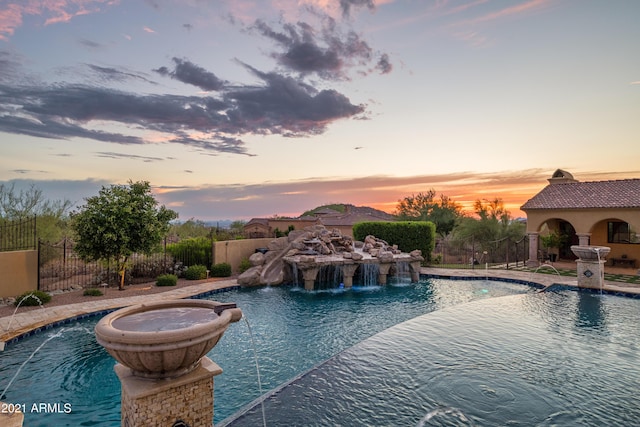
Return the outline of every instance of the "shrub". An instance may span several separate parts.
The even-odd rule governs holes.
[[[252,267],[252,266],[248,258],[243,258],[240,263],[239,266],[239,271],[240,273],[244,273],[247,270]]]
[[[83,293],[84,296],[102,296],[103,294],[100,289],[96,288],[87,288],[89,289],[85,289]]]
[[[164,274],[157,277],[156,286],[176,286],[177,282],[177,276],[173,274]]]
[[[131,264],[128,269],[132,279],[143,278],[154,278],[166,272],[166,264],[171,262],[171,260],[165,260],[163,253],[154,253],[156,254],[147,255],[133,254],[130,258]]]
[[[204,237],[199,237],[195,238],[184,239],[178,242],[167,245],[167,250],[173,257],[175,262],[181,262],[186,265],[199,265],[210,266],[212,257],[212,243],[211,239]]]
[[[400,250],[404,252],[409,252],[417,249],[421,250],[426,261],[430,263],[430,258],[435,245],[435,226],[432,222],[426,221],[400,221],[396,222],[363,222],[355,224],[353,228],[354,238],[357,240],[363,240],[368,235],[372,235],[387,242],[392,245],[397,245]]]
[[[214,265],[211,270],[211,276],[214,277],[228,277],[232,275],[232,268],[230,264],[226,263],[220,263]]]
[[[206,266],[202,265],[193,265],[188,267],[185,273],[185,278],[188,280],[198,280],[207,278],[207,270]]]
[[[16,306],[20,305],[23,306],[37,306],[45,304],[51,301],[51,295],[41,291],[28,291],[16,298],[15,303]]]

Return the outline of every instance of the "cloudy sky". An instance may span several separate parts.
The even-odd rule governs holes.
[[[340,202],[371,206],[392,212],[401,198],[433,188],[467,207],[476,199],[501,197],[515,216],[520,216],[519,206],[541,189],[556,168],[566,169],[581,181],[640,177],[640,2],[631,0],[0,0],[0,182],[21,187],[34,183],[52,199],[67,199],[80,204],[104,185],[149,180],[160,202],[179,212],[181,219],[241,219],[277,215],[297,215],[320,204]]]

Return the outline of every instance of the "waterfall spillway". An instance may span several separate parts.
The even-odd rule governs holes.
[[[340,266],[329,264],[331,265],[324,265],[320,267],[317,276],[315,283],[315,290],[320,290],[331,289],[340,287],[340,284],[344,282],[342,270]]]
[[[378,284],[379,264],[371,263],[360,264],[359,271],[359,284],[362,286],[374,286]]]

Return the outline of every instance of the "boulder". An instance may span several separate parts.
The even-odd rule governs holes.
[[[378,252],[377,256],[378,260],[382,263],[389,263],[394,262],[394,256],[393,252],[382,250]]]
[[[262,266],[255,266],[250,268],[238,276],[237,283],[242,286],[260,286],[261,284],[260,278],[262,270]]]
[[[265,255],[260,252],[256,252],[249,257],[249,261],[252,267],[253,266],[260,266],[264,264],[265,260]]]

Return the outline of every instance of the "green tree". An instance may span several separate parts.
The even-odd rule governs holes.
[[[36,231],[39,239],[49,241],[59,241],[65,235],[68,222],[68,215],[72,205],[71,201],[67,200],[50,200],[45,197],[43,191],[32,184],[28,189],[17,191],[13,182],[11,185],[0,184],[0,224],[4,221],[18,221],[37,216]]]
[[[437,199],[435,190],[431,189],[425,193],[421,192],[416,195],[408,196],[398,202],[396,209],[396,215],[400,221],[429,221],[434,223],[436,227],[436,232],[443,237],[449,234],[454,228],[462,215],[461,207],[447,196],[443,194]]]
[[[192,218],[183,223],[177,224],[173,224],[170,230],[170,234],[179,238],[180,239],[192,238],[201,237],[210,237],[213,231],[211,226],[209,226],[203,221]]]
[[[125,267],[129,256],[134,253],[150,253],[168,232],[170,221],[178,217],[177,213],[158,204],[151,192],[150,184],[145,181],[135,182],[129,181],[128,185],[114,185],[102,188],[97,196],[87,198],[85,205],[81,206],[79,212],[71,213],[72,226],[76,236],[76,251],[83,260],[111,260],[115,261],[121,276],[119,288],[124,289]]]
[[[525,227],[523,223],[512,220],[509,212],[504,206],[503,202],[499,197],[492,200],[476,200],[474,203],[474,211],[478,218],[466,217],[461,220],[454,233],[454,240],[459,244],[470,241],[478,242],[481,246],[482,251],[488,249],[490,243],[507,238],[514,240],[520,240],[524,235],[525,231]]]

